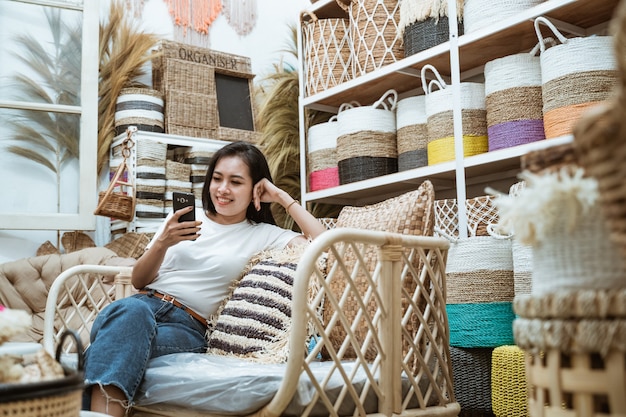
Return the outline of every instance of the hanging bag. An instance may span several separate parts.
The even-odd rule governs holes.
[[[93,214],[114,218],[123,221],[130,221],[134,218],[135,206],[136,202],[134,185],[128,179],[130,175],[128,171],[127,159],[130,155],[131,149],[134,145],[132,137],[133,133],[137,131],[136,127],[132,126],[127,129],[127,136],[122,145],[122,153],[123,159],[109,183],[107,190],[99,193],[99,202]]]

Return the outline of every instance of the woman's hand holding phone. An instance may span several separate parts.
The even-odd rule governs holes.
[[[192,193],[173,192],[173,204],[174,214],[173,218],[179,223],[178,229],[184,233],[180,235],[186,239],[183,240],[195,240],[198,235],[200,222],[196,222],[195,215],[195,197]]]

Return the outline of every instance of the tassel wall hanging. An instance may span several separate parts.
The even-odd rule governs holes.
[[[257,0],[223,0],[223,12],[229,24],[240,36],[244,36],[250,33],[255,26],[257,18]]]
[[[209,35],[209,27],[218,16],[222,9],[222,0],[165,0],[170,14],[173,18],[174,22],[174,40],[180,42],[207,48],[210,46]]]

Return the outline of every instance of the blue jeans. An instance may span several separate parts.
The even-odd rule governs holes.
[[[94,322],[91,332],[91,343],[85,353],[85,394],[83,398],[83,409],[90,409],[91,389],[96,385],[104,386],[112,385],[121,389],[126,396],[129,405],[133,405],[133,399],[142,380],[150,359],[173,353],[188,352],[204,353],[207,349],[206,338],[206,328],[186,312],[170,303],[146,294],[137,294],[114,302],[101,311]]]

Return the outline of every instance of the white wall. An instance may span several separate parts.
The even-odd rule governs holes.
[[[273,70],[273,65],[283,60],[295,67],[296,63],[294,58],[281,52],[291,43],[290,24],[295,25],[301,11],[310,5],[310,0],[257,0],[257,19],[254,29],[246,36],[238,35],[222,14],[211,25],[209,36],[210,49],[251,57],[253,73],[260,79]],[[4,175],[1,195],[5,207],[23,206],[23,212],[38,211],[37,206],[50,201],[46,190],[37,190],[35,186],[24,186],[23,181],[31,176],[44,175],[43,169],[32,170],[32,166],[13,159],[4,163],[12,164],[8,178]],[[57,245],[57,232],[45,231],[0,230],[0,263],[34,255],[37,248],[47,240]],[[174,25],[163,0],[146,0],[140,25],[146,31],[156,33],[167,39],[173,39]],[[101,13],[107,13],[109,0],[101,0]],[[11,68],[6,55],[2,55],[2,68]],[[6,13],[1,20],[3,27],[11,17]],[[98,237],[91,233],[96,243],[100,243]],[[0,42],[2,42],[2,34],[7,32],[0,30]],[[6,212],[16,210],[0,210]],[[3,6],[10,7],[10,3]],[[0,85],[0,89],[7,86]]]

